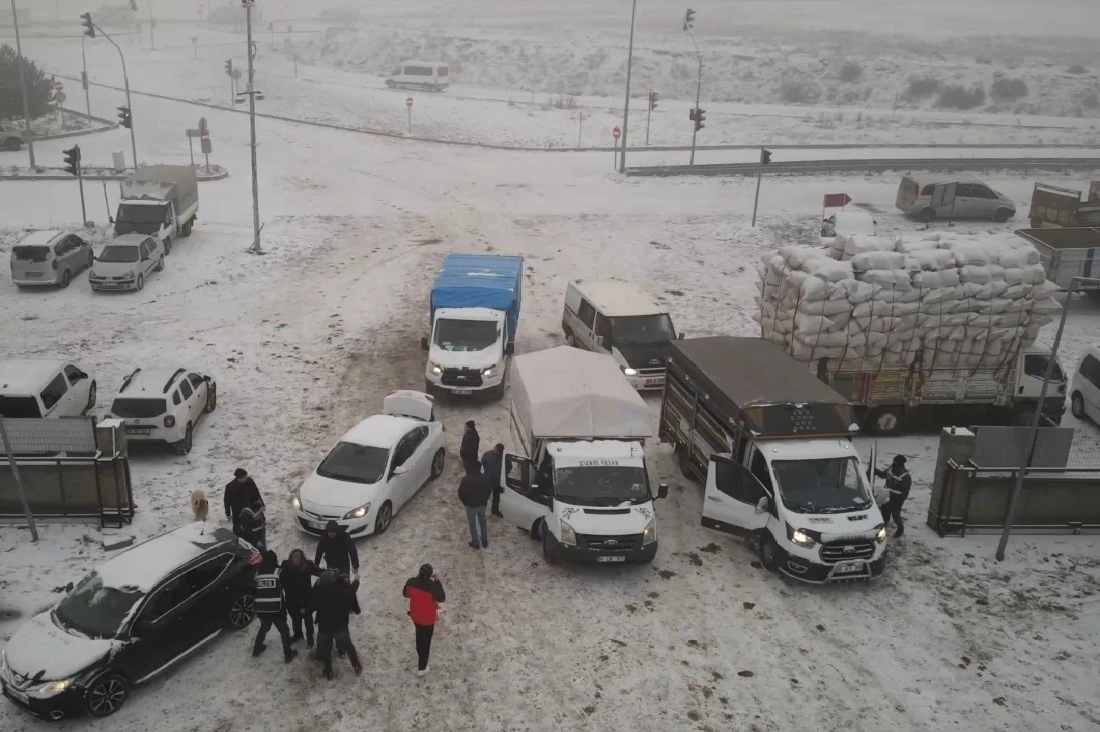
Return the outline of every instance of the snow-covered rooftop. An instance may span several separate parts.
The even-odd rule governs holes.
[[[134,587],[147,592],[174,570],[200,556],[210,549],[232,538],[227,529],[216,527],[204,522],[195,522],[180,527],[130,548],[99,566],[96,570],[106,586],[119,588]]]

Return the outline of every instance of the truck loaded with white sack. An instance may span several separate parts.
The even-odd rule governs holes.
[[[897,435],[912,421],[928,416],[938,421],[1027,424],[1038,404],[1050,351],[1034,344],[1042,327],[1052,321],[1062,307],[1053,296],[1059,288],[1047,279],[1036,248],[1011,235],[974,239],[933,235],[919,241],[863,236],[839,237],[827,248],[789,246],[765,257],[761,266],[757,315],[761,337],[777,344],[854,404],[863,428],[877,435]],[[1066,376],[1055,361],[1051,387],[1041,409],[1048,423],[1058,424],[1065,409]]]
[[[612,357],[563,346],[514,358],[510,405],[511,440],[519,449],[505,454],[500,509],[505,519],[542,541],[544,557],[549,564],[564,560],[603,563],[650,562],[657,553],[657,530],[654,500],[667,496],[667,485],[660,485],[654,497],[645,457],[645,441],[652,433],[648,409]]]

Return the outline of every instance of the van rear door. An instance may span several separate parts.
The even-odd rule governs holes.
[[[919,184],[912,178],[908,176],[904,176],[901,180],[896,199],[896,207],[901,210],[907,212],[911,211],[919,196]]]

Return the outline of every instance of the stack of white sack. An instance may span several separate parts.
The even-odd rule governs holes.
[[[790,246],[764,257],[757,304],[762,337],[785,347],[795,358],[807,362],[830,358],[830,369],[878,370],[907,367],[919,360],[921,367],[977,368],[997,367],[1036,339],[1040,328],[1054,318],[1061,307],[1053,297],[1058,288],[1047,280],[1037,251],[1024,241],[1001,240],[992,243],[936,237],[910,243],[881,237],[836,237],[840,245],[821,248]]]

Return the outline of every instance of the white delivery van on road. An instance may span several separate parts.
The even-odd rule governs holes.
[[[447,64],[439,62],[430,62],[410,60],[393,69],[386,79],[386,86],[390,88],[412,88],[438,92],[449,86],[449,69]]]
[[[565,346],[515,357],[510,407],[511,435],[523,454],[505,453],[500,509],[506,519],[542,541],[544,557],[550,563],[566,560],[607,563],[652,561],[657,552],[657,529],[653,495],[644,452],[644,440],[652,434],[648,409],[611,358]],[[667,485],[660,485],[656,498],[667,496]]]

